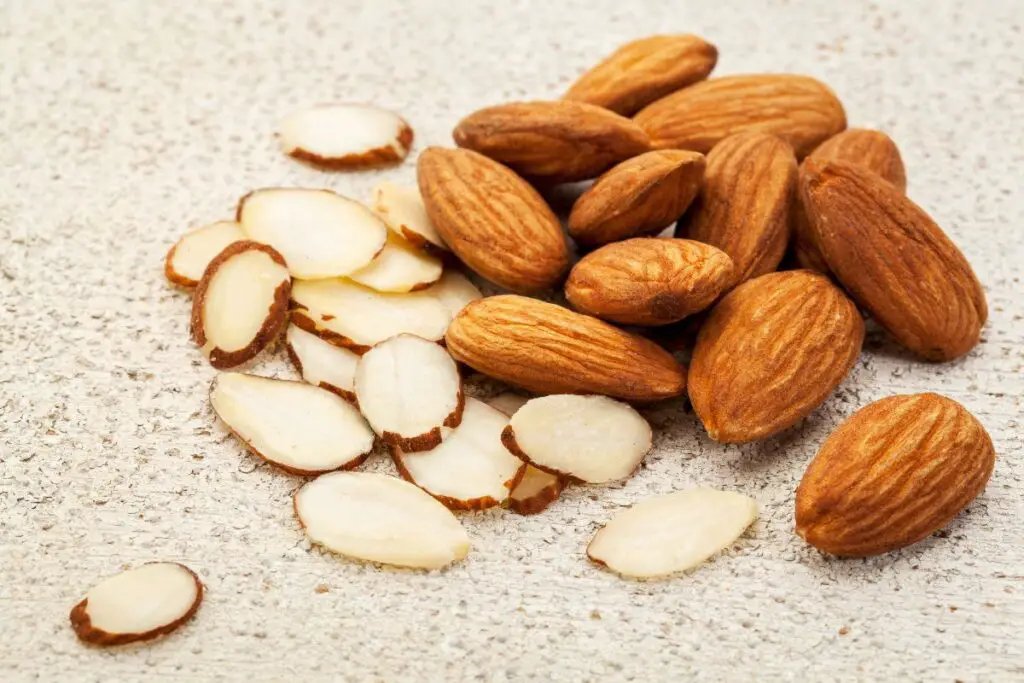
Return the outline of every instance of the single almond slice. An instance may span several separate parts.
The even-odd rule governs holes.
[[[752,498],[733,492],[710,489],[692,489],[663,495],[645,500],[618,514],[594,536],[587,548],[587,555],[593,561],[623,576],[637,578],[651,578],[665,576],[693,568],[734,542],[757,518],[757,502]]]
[[[388,181],[382,181],[373,190],[372,208],[384,221],[391,230],[405,239],[416,248],[428,250],[435,249],[447,251],[448,246],[439,234],[429,217],[418,189],[397,185]]]
[[[279,334],[287,319],[291,281],[285,261],[279,253],[269,246],[249,241],[239,241],[230,245],[210,262],[195,292],[191,320],[192,336],[213,366],[220,369],[234,367],[254,358]]]
[[[388,229],[381,219],[361,203],[326,190],[291,188],[266,188],[251,192],[240,200],[237,210],[237,219],[251,240],[271,245],[283,255],[293,276],[297,278],[314,279],[349,275],[369,265],[386,245]]]
[[[513,392],[505,392],[488,400],[487,403],[492,407],[500,411],[508,417],[513,415],[526,403],[530,400],[529,396]]]
[[[463,274],[453,270],[446,270],[437,282],[423,292],[437,299],[447,308],[453,318],[467,305],[473,301],[483,298],[483,296],[477,287]]]
[[[293,364],[306,382],[334,392],[351,403],[356,401],[354,390],[354,374],[360,356],[347,349],[336,346],[294,325],[289,326],[286,334],[287,352]]]
[[[378,344],[361,358],[356,370],[354,385],[360,409],[376,433],[388,444],[410,452],[430,450],[442,442],[441,427],[457,427],[462,419],[464,400],[460,375],[455,362],[444,349],[436,343],[408,334],[401,334]]]
[[[173,283],[187,287],[197,286],[210,262],[231,243],[247,239],[239,223],[232,221],[220,221],[188,232],[169,250],[165,262],[165,276]]]
[[[331,104],[315,106],[289,115],[279,126],[278,137],[282,150],[291,156],[316,165],[338,169],[360,168],[399,162],[405,158],[413,141],[413,132],[407,122],[394,112],[373,106],[352,104]]]
[[[439,280],[443,271],[441,262],[435,257],[413,247],[408,241],[393,233],[388,238],[386,245],[370,264],[350,275],[350,279],[360,284],[382,292],[404,293],[424,289]]]
[[[103,646],[110,646],[148,640],[170,633],[192,617],[198,609],[203,597],[203,586],[195,573],[183,565],[171,562],[153,562],[121,573],[106,579],[89,590],[84,599],[73,608],[70,614],[71,625],[79,639],[86,643]]]
[[[509,499],[509,508],[520,515],[530,515],[537,514],[545,509],[558,498],[567,484],[567,480],[563,477],[527,465],[524,475],[511,493]]]
[[[427,569],[440,569],[464,558],[468,554],[470,543],[466,532],[452,513],[440,503],[417,487],[400,479],[377,473],[340,472],[323,475],[306,484],[294,494],[294,507],[299,521],[311,541],[329,550],[355,559],[399,566]]]
[[[539,469],[591,483],[603,483],[626,478],[634,472],[652,445],[652,428],[637,411],[627,404],[602,396],[584,396],[562,394],[532,399],[522,406],[512,417],[502,436],[503,442],[511,452]]]
[[[503,503],[524,472],[526,465],[503,446],[500,436],[509,419],[499,411],[476,399],[467,398],[461,424],[445,436],[441,443],[428,451],[408,453],[397,447],[392,448],[393,459],[402,476],[426,491],[451,509],[468,510],[486,509]]]
[[[404,294],[380,293],[346,279],[336,278],[316,281],[297,281],[292,288],[292,301],[297,310],[292,311],[292,322],[334,344],[362,354],[379,342],[400,334],[407,333],[436,342],[444,336],[452,317],[448,309],[439,299],[426,291]]]
[[[215,412],[234,434],[240,438],[254,454],[290,473],[305,475],[355,467],[362,463],[374,446],[374,434],[357,409],[332,392],[309,384],[234,373],[222,373],[214,379],[210,399]]]

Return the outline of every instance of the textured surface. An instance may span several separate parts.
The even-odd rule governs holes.
[[[1015,0],[824,3],[807,0],[688,2],[445,3],[336,0],[198,2],[4,0],[0,15],[0,304],[5,316],[0,335],[0,680],[20,681],[551,681],[684,679],[1009,681],[1024,678],[1024,577],[1021,422],[1024,360],[1024,202],[1019,183],[1024,150],[1020,3]],[[776,441],[741,447],[713,446],[678,400],[645,412],[656,426],[656,446],[639,475],[620,487],[569,488],[555,505],[534,518],[496,512],[462,517],[474,545],[467,562],[442,575],[398,572],[353,564],[309,548],[291,512],[291,493],[301,481],[258,463],[215,422],[205,398],[213,371],[188,338],[189,298],[168,288],[161,271],[165,250],[188,228],[231,216],[237,197],[255,187],[283,184],[325,185],[362,198],[382,176],[413,183],[413,157],[428,144],[447,144],[451,127],[464,114],[503,100],[554,97],[619,43],[658,30],[696,31],[718,44],[720,73],[791,69],[821,77],[843,98],[852,125],[884,128],[899,143],[907,165],[910,196],[927,208],[970,258],[988,292],[991,313],[982,344],[963,359],[943,366],[917,362],[874,329],[851,376],[821,410]],[[804,466],[830,429],[857,408],[888,393],[935,390],[961,400],[992,433],[998,460],[987,491],[941,534],[903,551],[867,561],[826,559],[793,535],[793,496]],[[754,495],[762,516],[731,551],[689,576],[651,583],[627,583],[588,564],[583,555],[591,534],[621,507],[647,495],[700,484]],[[141,648],[102,652],[81,646],[68,625],[68,611],[99,579],[151,559],[183,561],[196,570],[210,590],[195,619],[165,640]],[[306,104],[337,98],[380,103],[407,116],[418,137],[409,161],[399,168],[356,175],[322,174],[282,155],[271,135],[280,117]],[[257,371],[295,377],[280,353]],[[380,454],[363,468],[391,471]]]

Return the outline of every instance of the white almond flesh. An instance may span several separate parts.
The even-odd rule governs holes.
[[[404,293],[424,289],[437,282],[442,275],[443,269],[439,259],[415,248],[401,237],[391,233],[384,248],[369,265],[357,271],[349,276],[351,280],[380,292]]]
[[[465,275],[453,270],[446,270],[437,283],[426,289],[424,293],[435,298],[445,306],[453,319],[467,304],[484,297],[479,290]]]
[[[278,130],[278,137],[282,150],[287,154],[311,163],[332,168],[357,168],[398,162],[405,158],[412,143],[413,132],[405,120],[394,112],[373,106],[339,103],[315,106],[293,113],[282,121]]]
[[[302,279],[312,279],[346,276],[367,266],[385,246],[389,230],[381,219],[361,203],[326,190],[291,188],[270,188],[253,191],[241,199],[237,211],[237,219],[250,239],[272,246],[283,255],[293,276]]]
[[[293,321],[337,345],[345,346],[360,354],[379,342],[397,335],[407,333],[432,341],[438,341],[443,337],[451,320],[451,313],[438,299],[430,295],[427,290],[405,294],[380,293],[346,279],[337,278],[325,280],[295,282],[291,293],[292,301],[303,310],[293,312]],[[307,324],[316,328],[310,330]]]
[[[461,380],[456,363],[442,346],[412,335],[402,334],[380,343],[361,357],[355,373],[355,389],[360,409],[376,433],[387,443],[411,452],[431,449],[442,442],[441,427],[457,427],[461,421],[464,404]]]
[[[757,502],[752,498],[733,492],[710,489],[695,489],[676,492],[642,501],[617,515],[594,536],[587,549],[589,558],[624,576],[639,578],[659,577],[691,569],[734,542],[757,518]]]
[[[509,499],[509,506],[514,512],[524,515],[537,514],[545,509],[560,496],[566,485],[566,481],[563,477],[543,471],[527,464],[523,477],[513,490]]]
[[[358,355],[347,349],[336,346],[294,325],[290,325],[285,336],[290,358],[307,383],[327,389],[350,401],[355,401],[354,384],[355,369],[359,360]]]
[[[394,460],[403,476],[435,497],[452,509],[484,509],[501,504],[508,498],[511,489],[521,476],[526,465],[503,446],[500,437],[509,420],[503,413],[476,399],[467,398],[461,424],[446,435],[441,443],[429,451],[406,453],[398,448],[392,449]]]
[[[70,619],[77,636],[83,641],[98,645],[115,645],[150,639],[170,632],[188,620],[197,610],[203,595],[202,584],[194,573],[185,566],[170,562],[153,562],[118,574],[103,581],[88,591],[85,597],[71,612]]]
[[[167,256],[165,267],[165,273],[168,279],[177,284],[188,287],[193,287],[197,285],[210,262],[229,245],[237,241],[247,239],[239,223],[232,221],[220,221],[188,232],[172,247]]]
[[[487,401],[490,406],[498,410],[510,418],[521,407],[530,400],[529,396],[513,392],[505,392],[492,398]]]
[[[312,474],[353,467],[361,463],[373,448],[374,434],[358,410],[337,395],[325,389],[300,382],[273,379],[235,373],[221,373],[214,381],[211,393],[211,403],[218,416],[255,454],[285,470],[297,474]]]
[[[310,540],[329,550],[355,559],[399,566],[427,569],[440,569],[464,558],[470,547],[469,538],[460,523],[446,507],[417,487],[398,478],[376,473],[339,472],[324,475],[306,484],[295,493],[294,504],[296,514]]]
[[[374,211],[381,216],[390,229],[418,248],[433,247],[448,250],[447,246],[428,217],[425,207],[418,189],[394,184],[389,181],[383,181],[377,185],[372,194],[373,198],[372,203]]]
[[[601,483],[623,479],[634,472],[652,445],[652,432],[650,426],[638,412],[627,404],[602,396],[553,395],[533,399],[524,404],[511,418],[505,441],[510,450],[540,469],[592,483]]]

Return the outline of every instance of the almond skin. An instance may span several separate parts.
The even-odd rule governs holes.
[[[775,136],[754,131],[735,134],[724,139],[708,155],[704,184],[699,197],[681,224],[680,232],[690,238],[715,246],[727,253],[735,264],[739,283],[776,270],[784,255],[790,236],[790,214],[795,194],[797,178],[797,163],[791,147]]]
[[[500,105],[479,110],[463,119],[455,128],[453,137],[459,147],[473,150],[508,166],[521,175],[550,183],[569,182],[594,178],[615,164],[648,151],[650,143],[646,133],[632,121],[600,107],[569,101],[535,101]]]
[[[983,426],[959,402],[931,393],[887,397],[859,410],[830,435],[808,467],[796,493],[796,532],[810,544],[833,555],[861,557],[880,554],[916,543],[946,525],[983,490],[994,468],[995,456],[992,441]]]
[[[735,274],[731,259],[723,252],[711,246],[690,240],[653,238],[647,237],[609,244],[585,256],[571,271],[565,286],[566,297],[577,311],[622,324],[643,325],[663,325],[678,321],[711,305],[723,292],[734,284]]]
[[[844,379],[859,355],[864,337],[864,323],[855,305],[826,276],[801,270],[768,274],[742,284],[727,295],[715,306],[699,333],[693,353],[688,379],[690,401],[711,438],[721,442],[738,443],[768,438],[793,425],[816,409]]]
[[[922,209],[904,196],[897,188],[867,169],[845,162],[810,160],[800,170],[801,199],[822,256],[837,279],[861,306],[901,344],[926,359],[940,362],[963,356],[978,343],[988,312],[983,289],[963,254]]]
[[[826,85],[810,77],[784,74],[735,75],[701,82],[657,101],[640,111],[633,119],[648,133],[655,149],[676,148],[708,153],[724,137],[743,131],[758,131],[775,135],[790,144],[799,158],[806,156],[818,145],[846,128],[845,111],[835,95]]]
[[[707,78],[717,63],[718,52],[716,47],[696,35],[679,34],[675,35],[654,35],[624,44],[608,57],[580,77],[565,94],[563,99],[601,106],[624,116],[631,116],[648,104],[682,88]]]
[[[474,151],[431,147],[422,153],[418,162],[418,183],[427,214],[441,236],[457,256],[477,273],[505,288],[526,293],[549,288],[559,283],[569,266],[569,253],[559,221],[538,193],[526,182],[506,167]]]
[[[446,335],[446,345],[453,357],[484,374],[536,393],[569,393],[600,394],[636,402],[654,401],[679,395],[685,390],[685,369],[667,352],[649,340],[626,332],[597,319],[570,311],[554,304],[515,295],[500,295],[478,300],[465,307],[450,325]]]
[[[705,158],[699,153],[675,150],[665,150],[646,153],[617,165],[599,178],[574,204],[568,223],[569,232],[577,243],[586,246],[596,246],[619,240],[658,232],[679,218],[686,210],[699,192],[705,169]]]

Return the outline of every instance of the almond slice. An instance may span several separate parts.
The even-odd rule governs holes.
[[[437,258],[415,248],[406,240],[393,233],[388,236],[386,245],[370,264],[350,275],[350,279],[360,284],[382,292],[404,293],[424,289],[439,280],[442,274],[442,264]]]
[[[476,399],[467,398],[461,424],[445,436],[444,440],[431,450],[417,453],[406,453],[400,448],[392,448],[393,460],[402,476],[426,491],[451,509],[470,510],[486,509],[501,504],[524,473],[526,465],[503,446],[501,440],[502,431],[508,423],[508,418],[499,411]]]
[[[290,473],[305,475],[355,467],[363,462],[374,446],[374,434],[357,409],[330,391],[301,382],[281,380],[234,373],[223,373],[214,378],[210,398],[214,411],[236,436],[241,439],[254,454]]]
[[[508,417],[513,415],[526,403],[530,400],[529,396],[513,392],[505,392],[488,400],[487,403],[492,407],[500,411]]]
[[[532,399],[522,406],[512,417],[502,436],[503,443],[511,452],[539,469],[591,483],[602,483],[626,478],[635,471],[653,443],[651,427],[638,412],[627,404],[602,396],[584,396],[562,394]]]
[[[197,286],[210,262],[231,243],[247,239],[239,223],[232,221],[220,221],[198,228],[187,233],[169,250],[165,262],[165,276],[173,283],[187,287]]]
[[[423,292],[439,300],[447,308],[453,319],[466,305],[484,297],[477,287],[463,274],[453,270],[446,270],[439,281]]]
[[[251,240],[274,246],[284,257],[294,278],[313,279],[348,275],[368,266],[385,246],[389,230],[381,219],[361,203],[326,190],[291,188],[267,188],[253,191],[241,198],[237,210],[237,219]]]
[[[527,464],[524,475],[519,483],[513,490],[509,498],[509,508],[520,515],[530,515],[537,514],[545,509],[558,498],[567,484],[567,480],[560,476],[543,471]]]
[[[122,572],[101,582],[89,590],[84,599],[73,608],[70,614],[71,625],[80,640],[95,645],[110,646],[148,640],[170,633],[194,615],[203,599],[203,586],[195,573],[183,565],[171,562],[154,562]]]
[[[287,351],[290,359],[305,381],[313,385],[332,391],[351,403],[356,401],[354,390],[354,374],[360,356],[347,349],[336,346],[294,325],[289,326],[286,335]]]
[[[394,112],[372,106],[352,104],[332,104],[317,106],[293,113],[284,119],[279,127],[278,136],[282,150],[291,156],[324,167],[339,169],[358,168],[399,162],[405,158],[413,141],[413,132],[407,122]]]
[[[339,472],[324,475],[304,485],[294,495],[294,506],[298,519],[311,541],[329,550],[355,559],[413,568],[440,569],[464,558],[468,554],[470,543],[467,534],[453,514],[439,502],[412,484],[390,476],[375,473]]]
[[[733,492],[710,489],[694,489],[671,493],[645,500],[614,516],[609,523],[596,533],[587,548],[587,555],[593,561],[625,577],[648,578],[665,576],[693,568],[734,542],[757,518],[757,502],[752,498]]]
[[[430,220],[418,189],[397,185],[388,181],[382,181],[373,190],[372,208],[384,221],[391,230],[405,239],[416,248],[428,250],[432,249],[449,250],[447,245]]]
[[[291,281],[285,261],[279,253],[269,246],[249,241],[232,243],[211,261],[195,291],[191,320],[192,336],[214,367],[220,369],[233,367],[252,359],[278,335],[287,320]]]
[[[442,347],[435,343],[409,334],[401,334],[378,344],[360,358],[355,375],[355,389],[360,409],[376,433],[388,444],[412,452],[432,449],[442,442],[441,427],[457,427],[461,422],[464,403],[461,381],[456,363]]]
[[[297,281],[292,288],[292,302],[300,309],[292,312],[292,322],[336,345],[348,348],[361,355],[381,341],[405,332],[432,341],[438,341],[443,337],[451,320],[451,314],[444,304],[426,291],[404,294],[379,293],[346,279],[329,279],[313,281]]]

